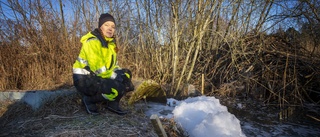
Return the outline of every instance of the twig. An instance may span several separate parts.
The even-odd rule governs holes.
[[[50,115],[44,118],[45,119],[57,119],[58,118],[63,119],[67,119],[79,117],[77,116],[70,117],[55,115]]]
[[[320,119],[313,116],[307,114],[307,116],[315,120],[320,122]]]

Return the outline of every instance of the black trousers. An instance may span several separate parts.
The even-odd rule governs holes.
[[[73,79],[74,85],[79,93],[83,95],[88,96],[91,98],[91,102],[95,102],[109,101],[105,99],[104,99],[101,94],[103,93],[106,94],[111,94],[111,88],[113,88],[117,90],[118,91],[118,95],[115,99],[115,101],[120,101],[125,92],[125,85],[122,83],[116,80],[110,79],[105,79],[97,76],[87,75],[73,74]]]

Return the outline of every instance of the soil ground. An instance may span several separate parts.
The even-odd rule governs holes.
[[[122,108],[129,110],[129,114],[121,116],[104,109],[104,104],[99,104],[101,114],[96,116],[87,114],[81,102],[80,96],[77,94],[59,97],[52,101],[48,102],[38,110],[34,111],[31,107],[23,103],[17,102],[1,102],[0,109],[0,136],[14,136],[18,137],[23,136],[45,136],[60,137],[64,136],[73,137],[73,136],[82,137],[91,136],[89,137],[98,136],[123,137],[154,137],[158,136],[153,127],[149,118],[144,113],[144,107],[128,106],[127,103],[128,97],[124,97],[121,101]],[[182,136],[181,131],[183,130],[179,130],[172,119],[161,119],[163,125],[167,134],[172,137],[178,136]]]

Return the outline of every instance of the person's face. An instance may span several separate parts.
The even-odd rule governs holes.
[[[111,21],[106,21],[100,28],[104,36],[109,37],[109,38],[113,37],[115,30],[115,23]]]

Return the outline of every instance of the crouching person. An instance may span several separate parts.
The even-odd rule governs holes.
[[[86,110],[89,114],[99,114],[97,105],[96,104],[100,102],[107,102],[106,108],[111,111],[121,115],[128,113],[121,109],[119,104],[120,100],[125,93],[134,90],[134,87],[131,81],[132,75],[131,71],[127,69],[121,69],[117,64],[117,47],[114,41],[115,25],[114,17],[107,13],[100,15],[99,22],[99,26],[95,30],[88,33],[81,38],[82,46],[78,57],[73,65],[73,81],[77,91],[81,93],[82,97],[82,101],[85,106]]]

